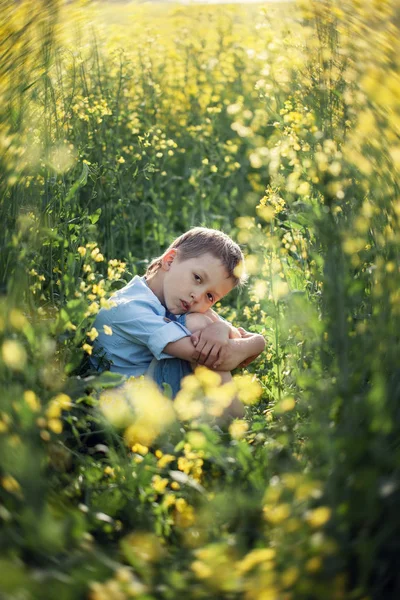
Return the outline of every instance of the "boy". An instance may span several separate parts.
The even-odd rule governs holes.
[[[111,365],[109,370],[132,376],[148,374],[160,385],[165,382],[171,385],[174,397],[179,390],[181,378],[192,372],[192,365],[202,364],[220,373],[223,383],[231,378],[230,371],[240,365],[245,366],[265,349],[265,341],[261,335],[248,333],[241,328],[237,329],[219,317],[210,307],[245,279],[235,274],[243,264],[243,255],[238,245],[220,231],[198,227],[190,230],[175,240],[162,256],[152,261],[143,277],[135,276],[127,285],[112,296],[115,307],[100,310],[93,324],[100,336],[95,340],[91,362],[96,369],[101,368],[100,355]],[[112,329],[112,335],[106,335],[104,325]],[[241,412],[236,405],[236,414]]]

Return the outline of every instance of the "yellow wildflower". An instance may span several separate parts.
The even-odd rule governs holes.
[[[169,464],[170,462],[174,461],[176,457],[173,455],[165,454],[167,455],[164,455],[159,459],[157,464],[159,468],[163,468]]]
[[[232,438],[239,440],[239,439],[243,438],[246,433],[248,429],[248,424],[243,420],[235,420],[229,427],[229,432]]]
[[[31,390],[26,390],[24,393],[24,400],[33,412],[36,412],[40,410],[40,401],[35,393]]]
[[[91,355],[93,350],[91,345],[88,344],[86,343],[82,345],[82,349],[88,354]]]
[[[331,509],[328,507],[319,507],[315,509],[307,512],[306,519],[310,526],[316,528],[320,527],[324,525],[328,522],[331,517]]]
[[[20,493],[21,489],[20,485],[16,479],[10,475],[5,475],[7,476],[2,477],[0,481],[2,486],[7,492],[12,493]]]
[[[22,371],[26,365],[27,359],[27,355],[25,349],[22,344],[15,340],[8,339],[3,342],[2,348],[2,357],[5,364],[11,369],[15,371]]]
[[[168,484],[168,479],[164,478],[162,478],[158,475],[154,475],[152,479],[152,486],[155,491],[159,494],[164,494],[166,487]]]
[[[51,418],[48,422],[48,428],[52,431],[57,434],[61,433],[63,428],[62,421],[59,419],[55,418]]]
[[[91,327],[93,328],[87,333],[87,335],[92,342],[97,338],[99,334],[96,328],[95,327]]]

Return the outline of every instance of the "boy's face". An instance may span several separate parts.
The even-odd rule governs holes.
[[[209,253],[203,254],[195,258],[179,260],[176,250],[171,250],[163,256],[162,268],[164,272],[163,287],[163,303],[172,314],[178,314],[198,312],[205,313],[210,307],[233,289],[235,281],[229,275],[220,260]]]

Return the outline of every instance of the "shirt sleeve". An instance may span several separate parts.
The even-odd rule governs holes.
[[[143,299],[138,299],[133,302],[126,303],[119,305],[113,316],[113,325],[125,339],[147,347],[157,360],[174,357],[162,351],[167,344],[191,335],[191,332],[182,324],[176,321],[171,321],[164,316],[159,314],[154,306],[149,302]]]

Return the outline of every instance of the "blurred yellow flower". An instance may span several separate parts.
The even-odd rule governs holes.
[[[2,357],[5,364],[11,369],[15,371],[21,371],[25,368],[27,360],[27,354],[25,349],[21,343],[15,340],[8,339],[3,342],[2,347]]]
[[[159,468],[163,468],[176,459],[177,458],[173,455],[166,454],[159,458],[157,465]]]
[[[6,475],[1,478],[0,482],[2,486],[7,492],[17,494],[21,491],[21,487],[17,480],[13,477],[10,475]]]
[[[311,572],[309,573],[314,573],[320,570],[322,566],[322,561],[320,557],[313,557],[307,561],[305,567],[306,571]]]
[[[56,418],[52,418],[48,420],[48,428],[52,431],[57,434],[61,433],[63,429],[62,421],[60,419]]]
[[[149,451],[148,447],[143,445],[139,443],[135,443],[132,447],[132,451],[135,453],[141,454],[143,456],[147,455]]]
[[[276,412],[281,413],[288,412],[294,409],[296,405],[295,399],[293,397],[289,396],[288,396],[276,405],[275,410]]]
[[[275,549],[271,548],[262,548],[253,550],[246,555],[243,559],[236,564],[237,569],[241,574],[245,574],[257,565],[262,563],[264,567],[269,563],[271,568],[273,567],[273,563],[276,555]]]
[[[105,334],[111,336],[113,333],[112,328],[110,326],[106,325],[104,325],[103,328]]]
[[[18,330],[21,330],[29,323],[27,319],[23,313],[19,310],[14,308],[10,311],[9,316],[9,322],[12,327]]]
[[[238,440],[243,438],[248,430],[248,424],[246,421],[242,420],[234,420],[229,427],[229,432],[232,438],[236,439]]]
[[[155,491],[159,494],[164,494],[166,488],[168,484],[168,479],[164,478],[162,478],[158,475],[154,475],[152,479],[152,486]]]
[[[329,521],[331,517],[331,509],[328,507],[318,507],[318,508],[311,510],[306,513],[306,520],[311,527],[316,528],[321,527]]]
[[[247,405],[255,404],[260,398],[262,394],[262,388],[260,383],[254,375],[247,374],[245,375],[235,375],[233,379],[237,391],[237,395],[240,401]]]
[[[37,396],[32,390],[26,390],[23,396],[26,403],[30,408],[31,410],[35,412],[39,411],[41,407],[39,398]]]
[[[286,503],[282,503],[275,506],[268,505],[264,506],[263,511],[265,519],[274,525],[280,524],[290,516],[290,505]]]
[[[149,379],[144,378],[126,382],[121,390],[134,410],[134,412],[131,425],[125,430],[124,439],[128,446],[138,443],[148,446],[166,429],[175,421],[175,414],[172,402],[161,393],[157,385]]]
[[[89,337],[89,338],[92,342],[97,338],[99,334],[96,328],[95,327],[91,327],[93,328],[87,333],[87,337]]]

